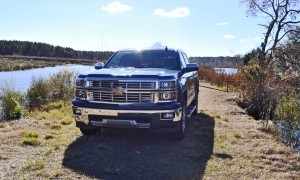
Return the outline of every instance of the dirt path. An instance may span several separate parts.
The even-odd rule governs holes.
[[[300,179],[300,158],[270,135],[261,131],[259,123],[245,114],[243,110],[236,106],[232,94],[218,90],[206,83],[201,82],[199,101],[200,105],[200,112],[189,120],[187,124],[187,133],[185,139],[181,141],[173,140],[169,135],[161,134],[153,134],[143,130],[122,129],[106,129],[100,134],[88,137],[82,136],[74,124],[65,125],[58,129],[51,127],[49,119],[27,119],[16,122],[5,123],[4,127],[0,128],[0,179],[88,179]],[[21,143],[24,136],[24,131],[29,132],[34,130],[38,132],[41,144],[37,146],[28,146]],[[46,135],[54,136],[48,139]]]

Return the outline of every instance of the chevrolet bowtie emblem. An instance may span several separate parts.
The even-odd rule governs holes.
[[[114,94],[119,95],[121,95],[126,92],[123,88],[122,90],[122,87],[116,87],[116,88],[112,90]]]

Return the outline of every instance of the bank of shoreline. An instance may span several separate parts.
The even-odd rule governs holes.
[[[26,70],[30,69],[47,67],[51,67],[59,65],[73,64],[86,65],[94,65],[97,61],[101,61],[99,60],[79,59],[65,58],[45,57],[29,56],[0,56],[0,72],[3,71],[9,71]]]
[[[201,111],[215,118],[214,141],[213,157],[210,159],[206,168],[204,179],[240,179],[300,179],[300,155],[285,145],[281,140],[266,132],[262,127],[262,123],[256,120],[252,117],[246,114],[244,110],[237,106],[235,99],[235,94],[226,92],[210,85],[208,82],[200,82],[200,96],[199,101]]]

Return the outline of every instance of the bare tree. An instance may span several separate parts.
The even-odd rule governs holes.
[[[288,40],[283,44],[276,48],[276,56],[278,60],[278,62],[276,62],[278,69],[285,75],[292,75],[296,77],[300,77],[300,33],[293,32],[289,35],[288,36]],[[300,32],[300,26],[299,26],[295,29]]]
[[[299,29],[296,29],[296,26],[300,24],[300,0],[241,0],[241,2],[247,4],[248,8],[247,12],[248,16],[256,17],[259,15],[266,19],[266,24],[259,24],[267,29],[264,35],[264,39],[261,45],[261,49],[259,59],[261,67],[268,67],[270,63],[273,59],[278,46],[281,41],[289,34],[294,32],[296,33],[300,33]]]
[[[246,95],[246,101],[248,105],[247,112],[254,112],[259,115],[259,119],[269,119],[273,112],[277,104],[277,100],[281,95],[285,87],[278,82],[273,73],[274,73],[273,65],[284,60],[285,57],[290,59],[291,54],[285,52],[284,56],[282,52],[279,52],[284,50],[283,43],[291,33],[300,33],[296,27],[300,25],[300,0],[241,0],[242,3],[246,4],[248,8],[247,13],[248,16],[255,17],[259,16],[265,18],[265,23],[259,25],[266,28],[263,41],[259,50],[259,54],[257,58],[258,62],[258,66],[254,66],[255,68],[250,69],[250,74],[255,74],[250,78],[249,82],[245,82],[252,91]],[[279,56],[284,57],[280,59]]]

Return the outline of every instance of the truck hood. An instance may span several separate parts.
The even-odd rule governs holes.
[[[85,77],[97,77],[116,78],[152,78],[167,79],[176,78],[179,71],[177,70],[173,70],[157,68],[103,68],[105,69],[96,70],[85,75]]]

